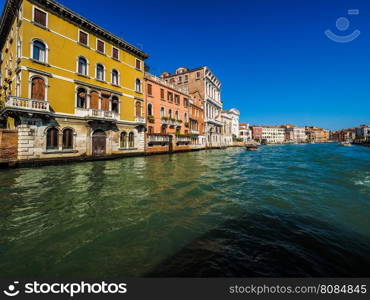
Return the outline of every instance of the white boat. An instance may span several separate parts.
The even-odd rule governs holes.
[[[339,143],[341,144],[339,145],[344,146],[351,146],[351,143],[347,141],[344,141]]]

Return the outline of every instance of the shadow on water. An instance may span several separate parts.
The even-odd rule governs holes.
[[[350,232],[346,232],[327,223],[310,217],[294,217],[282,214],[278,215],[262,214],[246,214],[237,219],[229,221],[188,244],[180,251],[151,270],[143,277],[370,277],[370,240],[366,237]]]

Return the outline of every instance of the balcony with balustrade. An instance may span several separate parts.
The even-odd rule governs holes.
[[[166,117],[162,117],[161,120],[162,125],[169,125],[170,124],[170,120]]]
[[[117,120],[119,119],[119,115],[117,112],[98,109],[88,108],[76,108],[75,111],[75,115],[82,117],[84,117],[87,119],[92,119],[111,120]]]
[[[12,96],[7,97],[7,98],[3,108],[5,110],[11,110],[18,111],[31,112],[46,113],[50,113],[50,106],[48,101],[42,100]]]
[[[220,120],[213,118],[206,117],[205,120],[206,123],[210,123],[215,125],[218,126],[223,126],[223,124]]]
[[[168,135],[152,134],[148,134],[148,142],[151,143],[168,143],[170,140],[170,136]]]
[[[141,116],[136,116],[135,118],[135,122],[145,124],[145,118]]]
[[[183,143],[187,144],[187,143],[191,142],[191,137],[187,135],[180,135],[176,136],[176,142],[179,143]]]

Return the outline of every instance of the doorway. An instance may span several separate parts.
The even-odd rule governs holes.
[[[93,156],[101,156],[106,154],[106,135],[104,131],[102,130],[95,130],[92,136],[92,152]]]

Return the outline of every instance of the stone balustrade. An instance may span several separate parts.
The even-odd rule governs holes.
[[[50,111],[50,107],[48,101],[19,97],[13,96],[9,96],[6,101],[5,104],[5,108],[12,108],[29,110],[38,111],[48,112]]]
[[[170,137],[169,136],[161,135],[148,135],[148,141],[151,142],[168,142],[170,141]]]

